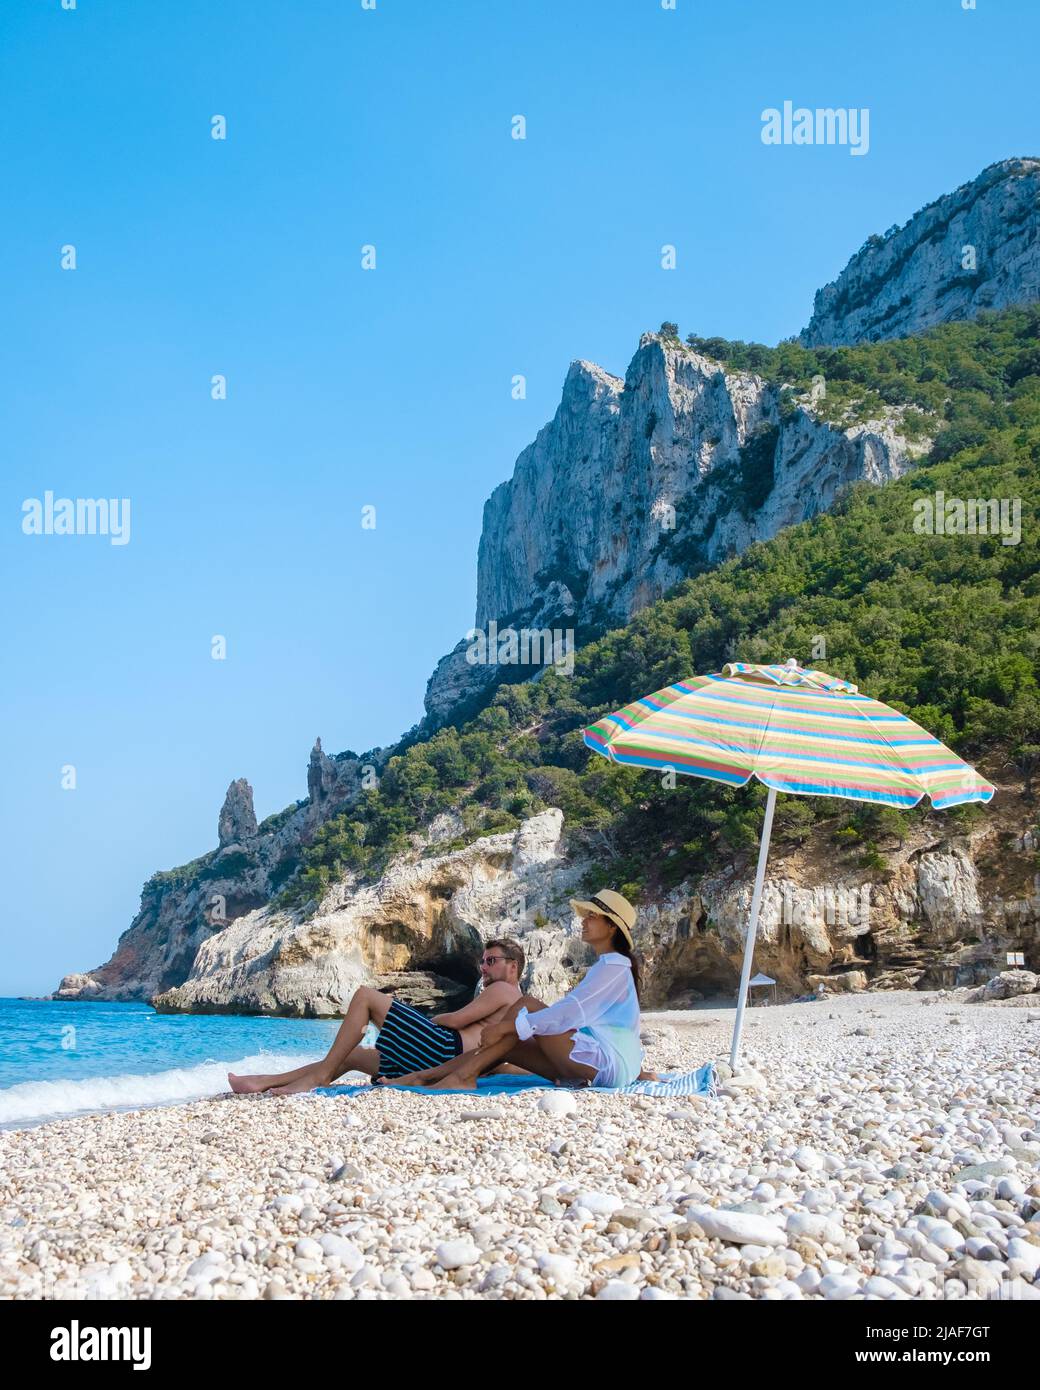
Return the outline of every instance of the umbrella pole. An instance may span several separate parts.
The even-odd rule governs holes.
[[[734,1074],[739,1070],[738,1063],[744,1012],[747,998],[759,914],[760,910],[776,795],[775,788],[769,788],[766,805],[758,860],[744,953],[738,997],[736,1017],[731,1047],[730,1066]]]

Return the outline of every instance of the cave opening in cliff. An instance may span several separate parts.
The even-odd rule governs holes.
[[[857,937],[854,944],[857,955],[863,960],[876,961],[877,957],[877,946],[872,934],[868,931],[861,934]]]
[[[369,927],[363,948],[366,964],[375,975],[414,973],[440,977],[458,985],[472,994],[480,977],[479,964],[482,942],[478,932],[447,921],[441,912],[429,925],[428,934],[400,921],[383,922]]]
[[[471,957],[467,954],[446,954],[425,961],[422,968],[474,990],[480,977],[476,957]]]
[[[704,1000],[720,997],[732,1000],[739,985],[739,973],[728,960],[716,954],[712,947],[717,938],[714,926],[704,916],[694,927],[694,936],[681,937],[655,959],[645,974],[643,1008],[689,1007]]]

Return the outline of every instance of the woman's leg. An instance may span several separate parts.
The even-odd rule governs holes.
[[[505,1061],[552,1080],[576,1080],[591,1081],[595,1075],[595,1069],[569,1060],[574,1038],[569,1033],[536,1037],[521,1042],[514,1034],[497,1043],[463,1055],[450,1075],[432,1084],[439,1089],[474,1089],[479,1075],[498,1063]],[[512,1006],[504,1019],[512,1023],[522,1008],[535,1012],[546,1007],[541,1001],[525,997]]]
[[[353,1054],[369,1054],[372,1049],[360,1049],[359,1044],[369,1021],[381,1026],[392,1001],[391,997],[371,987],[362,987],[355,992],[333,1043],[324,1059],[286,1073],[243,1077],[228,1073],[231,1089],[237,1093],[248,1093],[276,1089],[278,1094],[289,1094],[329,1084],[346,1070],[368,1070],[367,1065],[359,1065]],[[362,1062],[371,1060],[363,1057]]]

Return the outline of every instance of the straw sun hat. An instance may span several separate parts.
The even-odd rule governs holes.
[[[636,909],[620,894],[612,890],[604,889],[598,891],[591,899],[572,899],[569,904],[580,916],[590,913],[603,915],[621,930],[630,948],[634,948],[632,929],[635,923],[637,914]]]

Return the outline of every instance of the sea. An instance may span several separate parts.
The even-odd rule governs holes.
[[[183,1103],[228,1091],[227,1071],[242,1073],[287,1071],[324,1056],[342,1020],[295,1019],[263,1016],[159,1014],[145,1003],[94,1003],[0,998],[0,1129],[21,1128],[87,1113]]]

